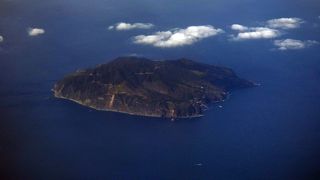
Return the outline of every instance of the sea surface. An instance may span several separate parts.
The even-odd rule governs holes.
[[[292,30],[281,37],[305,40],[320,40],[320,2],[316,0],[140,0],[133,1],[124,0],[0,0],[0,33],[4,38],[0,48],[0,179],[33,179],[162,179],[166,179],[271,180],[320,179],[320,45],[299,50],[283,51],[275,50],[271,39],[236,42],[229,40],[230,25],[236,23],[253,26],[269,19],[284,17],[298,17],[306,20],[301,28]],[[213,105],[202,118],[188,119],[172,122],[166,119],[132,116],[110,112],[99,112],[68,101],[54,98],[51,89],[54,83],[70,72],[108,62],[114,58],[127,55],[137,55],[155,59],[173,59],[184,57],[205,63],[231,67],[241,77],[260,83],[259,87],[234,91],[227,101]],[[132,36],[177,28],[184,28],[192,25],[212,25],[225,31],[222,35],[205,39],[192,45],[174,48],[159,48],[132,43]],[[153,29],[120,32],[108,30],[108,26],[121,21],[128,22],[144,22],[156,24]],[[45,29],[45,34],[33,37],[28,36],[27,31],[28,27],[39,27]]]

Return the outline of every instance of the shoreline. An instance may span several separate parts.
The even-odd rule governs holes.
[[[127,111],[121,111],[109,109],[100,109],[92,106],[86,105],[79,101],[72,99],[61,96],[56,95],[56,91],[52,89],[50,90],[54,92],[54,94],[53,96],[58,99],[62,99],[70,101],[80,105],[84,107],[85,107],[98,111],[113,112],[118,113],[135,116],[147,117],[158,118],[169,119],[173,120],[178,119],[191,119],[203,117],[204,115],[202,114],[190,116],[186,116],[170,117],[163,117],[159,115],[142,114],[126,112]],[[221,102],[220,100],[219,102]],[[216,103],[215,101],[214,103]],[[204,111],[206,111],[205,109]]]
[[[101,109],[91,106],[86,105],[79,101],[61,96],[55,95],[58,93],[53,89],[50,90],[55,93],[53,95],[53,96],[58,99],[62,99],[70,101],[82,106],[88,108],[98,111],[111,112],[124,114],[133,116],[148,117],[154,118],[171,119],[171,121],[174,121],[176,119],[193,119],[202,117],[206,116],[203,114],[195,115],[191,116],[187,116],[171,117],[163,117],[159,115],[142,114],[126,112],[127,111],[121,111],[109,109]],[[222,100],[214,101],[206,105],[206,108],[202,111],[205,112],[210,109],[210,106],[216,104],[221,103],[226,101],[230,98],[231,94],[232,93],[228,91],[227,93],[226,91],[226,97],[223,99]],[[258,83],[253,83],[253,87],[257,87],[262,85]]]

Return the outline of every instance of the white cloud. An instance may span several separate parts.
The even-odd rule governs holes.
[[[234,30],[236,30],[240,31],[235,37],[233,34],[232,39],[235,40],[242,40],[259,39],[269,39],[278,37],[282,34],[278,30],[265,27],[248,27],[237,24],[235,24],[230,27]]]
[[[280,18],[278,19],[272,19],[267,21],[267,26],[271,28],[288,29],[290,29],[299,28],[302,23],[304,23],[304,21],[302,19],[298,18]]]
[[[239,31],[237,35],[233,35],[231,36],[233,40],[239,40],[260,39],[269,39],[278,37],[282,35],[282,30],[292,29],[300,27],[302,23],[304,23],[303,19],[292,17],[294,18],[284,18],[272,19],[265,22],[263,22],[264,26],[258,27],[248,27],[243,25],[237,24],[233,24],[231,27],[232,30]]]
[[[318,42],[313,40],[301,41],[302,40],[289,39],[285,39],[283,40],[276,40],[274,41],[274,45],[278,47],[278,50],[292,50],[303,49],[307,47],[309,47],[313,45],[318,44]]]
[[[249,28],[245,26],[238,24],[233,24],[231,27],[232,30],[241,31],[247,31]]]
[[[3,42],[4,40],[3,36],[0,35],[0,42]]]
[[[154,27],[154,25],[150,23],[135,23],[131,24],[129,23],[122,22],[118,23],[114,25],[108,27],[109,30],[113,30],[114,29],[120,31],[136,29],[149,29]]]
[[[28,31],[29,36],[37,36],[45,33],[45,30],[40,28],[29,28]]]
[[[155,33],[151,35],[143,35],[135,36],[134,39],[134,43],[139,44],[152,45],[156,47],[166,48],[183,46],[188,45],[190,45],[199,41],[205,38],[206,38],[217,35],[224,32],[222,29],[214,28],[213,26],[207,25],[205,26],[190,26],[185,29],[175,29],[168,31],[160,31]]]

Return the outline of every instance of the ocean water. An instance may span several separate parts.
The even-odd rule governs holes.
[[[0,179],[210,179],[280,179],[320,179],[320,60],[319,45],[300,50],[284,51],[275,51],[271,39],[236,42],[228,40],[231,33],[229,26],[235,23],[253,26],[272,18],[289,17],[298,17],[306,20],[302,27],[291,31],[281,37],[305,40],[320,40],[320,3],[316,0],[270,0],[266,1],[242,0],[161,0],[133,0],[0,0],[0,34],[5,38],[0,46]],[[206,63],[231,67],[242,77],[260,83],[259,87],[235,91],[227,101],[213,106],[206,112],[204,117],[173,122],[163,119],[124,115],[116,113],[95,111],[68,101],[53,98],[51,89],[55,81],[76,70],[107,62],[115,57],[132,54],[157,59],[172,59],[185,57]],[[131,38],[136,35],[175,28],[183,28],[193,25],[206,25],[208,24],[224,29],[225,33],[199,42],[192,45],[174,48],[162,48],[133,44]],[[130,22],[149,22],[156,25],[154,29],[119,32],[108,30],[108,26],[121,21]],[[27,35],[27,27],[40,27],[46,30],[44,35],[33,37]]]

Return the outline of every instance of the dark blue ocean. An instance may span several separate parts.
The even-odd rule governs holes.
[[[320,179],[320,45],[299,50],[283,51],[275,50],[271,39],[236,42],[229,41],[230,25],[236,23],[253,26],[269,19],[284,17],[298,17],[304,19],[303,27],[292,30],[280,38],[288,38],[320,41],[320,2],[316,0],[200,0],[58,0],[0,0],[0,33],[5,39],[0,45],[0,178],[4,180],[17,179],[21,180],[54,179],[175,179],[260,180],[305,180]],[[241,77],[260,83],[259,87],[234,91],[226,102],[213,105],[206,113],[204,117],[173,122],[169,120],[95,111],[68,101],[53,98],[51,90],[54,83],[66,74],[82,68],[93,67],[98,64],[105,63],[114,58],[133,54],[155,59],[173,59],[183,57],[206,63],[230,67]],[[141,34],[149,34],[178,27],[183,28],[193,25],[208,25],[224,29],[226,33],[206,39],[192,45],[173,48],[159,48],[132,43],[132,37]],[[148,22],[156,25],[153,29],[120,32],[108,30],[108,26],[121,21],[128,22]],[[45,29],[45,34],[34,37],[27,36],[27,27],[40,27]]]

